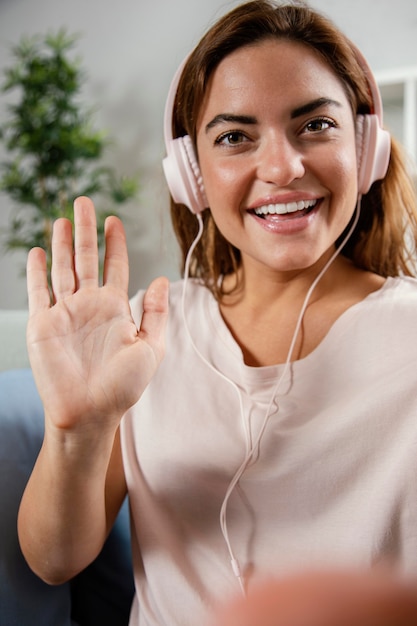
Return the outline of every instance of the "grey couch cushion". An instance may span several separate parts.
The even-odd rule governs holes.
[[[0,527],[0,623],[9,626],[32,626],[37,623],[46,626],[71,626],[71,597],[69,584],[53,587],[47,585],[31,572],[21,553],[17,537],[16,522],[18,509],[21,497],[41,444],[43,432],[43,418],[42,407],[30,370],[14,370],[0,373],[0,500],[1,504]]]
[[[30,571],[19,548],[16,525],[17,514],[21,497],[41,445],[44,431],[42,406],[30,369],[18,369],[0,373],[0,501],[1,505],[0,524],[0,626],[70,626],[76,624],[80,626],[127,626],[130,608],[134,591],[130,547],[130,536],[128,506],[126,500],[113,529],[101,553],[93,563],[70,583],[53,587],[47,585]]]

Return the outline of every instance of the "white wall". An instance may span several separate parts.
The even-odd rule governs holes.
[[[164,101],[171,77],[180,61],[214,20],[239,2],[220,0],[98,0],[0,0],[0,77],[10,62],[10,46],[18,41],[22,35],[41,33],[64,26],[71,32],[78,32],[81,36],[77,48],[89,77],[84,92],[86,102],[97,106],[96,126],[106,129],[116,142],[107,159],[123,174],[132,175],[139,173],[142,188],[138,202],[131,203],[126,211],[126,221],[131,262],[131,294],[139,287],[147,285],[151,278],[162,273],[172,278],[178,277],[178,263],[167,211],[168,199],[160,163],[164,153],[162,126]],[[312,0],[311,4],[326,13],[358,44],[375,71],[417,64],[417,1],[408,0]],[[24,254],[5,254],[0,253],[0,310],[26,307],[25,281],[20,273],[24,264]],[[0,229],[8,222],[12,206],[7,196],[0,194]],[[6,116],[4,96],[0,96],[0,123]],[[0,161],[5,157],[0,148]]]

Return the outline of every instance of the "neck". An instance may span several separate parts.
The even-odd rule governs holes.
[[[307,295],[313,283],[325,265],[289,277],[265,275],[253,277],[251,272],[242,271],[242,277],[239,290],[224,298],[220,306],[223,317],[231,332],[241,347],[246,364],[257,366],[284,363],[289,351],[292,337],[296,336],[297,341],[291,356],[291,360],[296,360],[309,354],[324,337],[335,320],[348,308],[381,286],[384,279],[374,274],[360,270],[345,258],[339,256],[331,264],[307,299]],[[302,323],[296,333],[300,320],[302,315]]]
[[[238,276],[230,276],[225,278],[225,291],[229,293],[222,302],[225,307],[245,303],[250,306],[264,310],[268,305],[278,301],[282,304],[284,300],[287,306],[293,303],[296,307],[304,299],[313,283],[326,266],[333,253],[332,249],[312,266],[302,270],[283,272],[274,271],[243,262],[242,266],[239,270]],[[317,283],[311,296],[311,301],[316,301],[330,292],[334,291],[336,286],[341,284],[341,278],[353,267],[350,261],[339,255],[334,260]],[[233,289],[237,284],[238,288]]]

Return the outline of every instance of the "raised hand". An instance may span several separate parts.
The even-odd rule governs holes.
[[[164,278],[153,282],[147,291],[144,302],[144,313],[141,326],[138,330],[131,317],[127,294],[128,280],[128,261],[124,231],[120,220],[114,217],[108,218],[105,228],[106,250],[104,264],[103,286],[99,286],[96,223],[93,203],[87,198],[78,198],[74,205],[75,236],[73,247],[71,223],[61,218],[54,225],[52,249],[53,260],[51,273],[53,292],[52,303],[47,283],[45,253],[39,249],[33,249],[28,256],[27,274],[29,302],[28,349],[31,363],[47,416],[56,427],[73,430],[98,422],[103,429],[107,425],[113,430],[124,412],[136,402],[153,375],[163,355],[168,286]]]
[[[105,229],[106,248],[104,266],[103,286],[99,286],[96,222],[93,204],[88,198],[78,198],[74,207],[75,230],[74,247],[72,241],[72,228],[69,220],[61,219],[55,223],[52,246],[52,299],[49,292],[44,250],[34,249],[29,254],[27,270],[29,302],[28,347],[32,367],[45,410],[45,432],[44,441],[22,499],[18,519],[18,529],[21,548],[29,564],[40,577],[54,584],[67,580],[86,567],[99,554],[126,492],[118,428],[122,415],[138,399],[155,372],[164,352],[164,331],[167,314],[168,287],[166,279],[159,279],[150,286],[144,298],[144,312],[139,330],[131,317],[127,293],[128,281],[128,262],[124,232],[121,222],[114,217],[107,219]]]

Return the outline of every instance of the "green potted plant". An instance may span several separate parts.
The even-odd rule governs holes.
[[[3,245],[6,250],[25,249],[40,246],[46,250],[49,266],[51,260],[50,243],[53,220],[61,216],[72,217],[72,206],[74,198],[79,195],[93,196],[98,210],[99,247],[103,242],[103,226],[106,215],[118,213],[114,205],[120,205],[136,195],[138,186],[136,179],[117,176],[113,169],[100,164],[105,149],[109,143],[104,134],[93,128],[91,111],[80,104],[80,89],[86,78],[78,60],[72,58],[71,51],[77,38],[62,29],[56,33],[22,39],[12,50],[14,62],[5,72],[5,80],[2,89],[3,93],[12,92],[18,96],[8,106],[9,117],[0,127],[0,141],[4,144],[7,160],[2,163],[0,173],[0,189],[10,196],[13,208],[10,223],[3,236]]]

